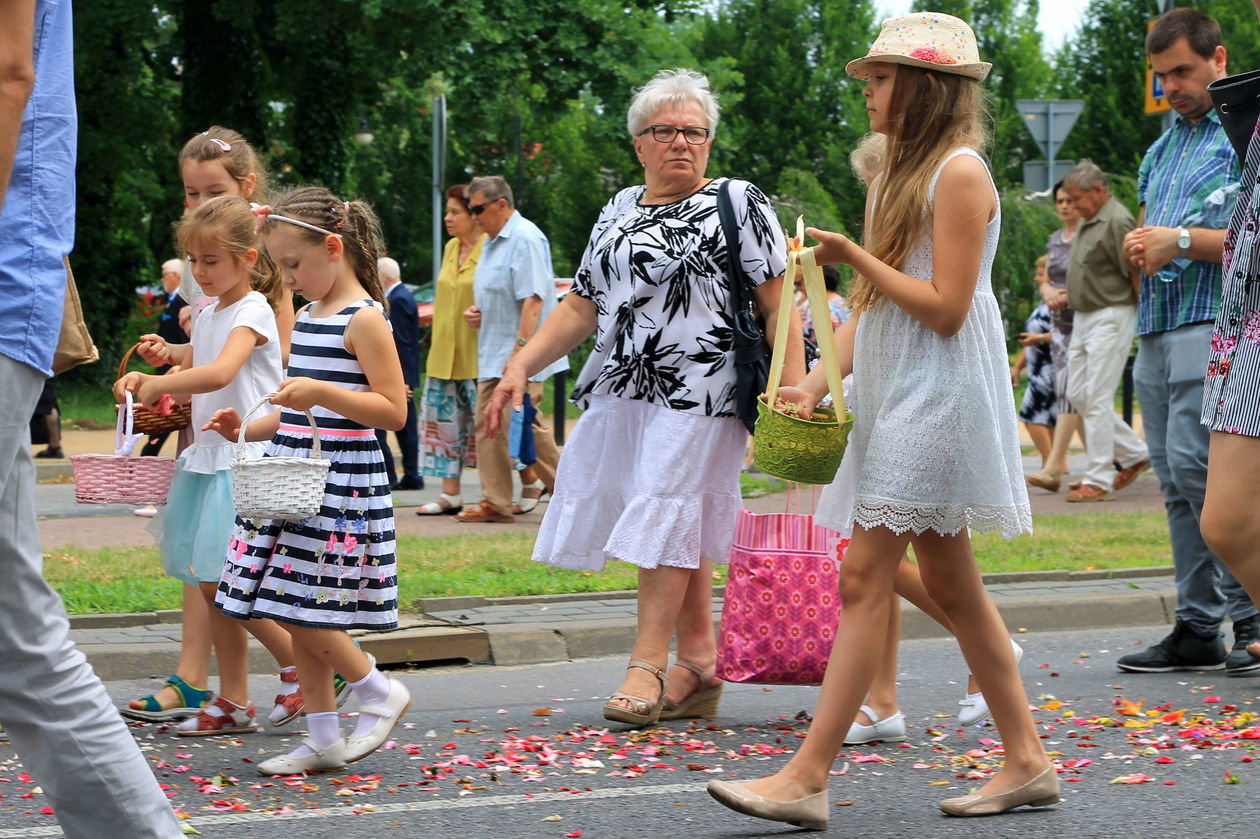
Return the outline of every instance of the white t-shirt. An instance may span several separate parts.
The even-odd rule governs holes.
[[[191,264],[185,261],[178,290],[180,295],[189,304],[190,326],[195,323],[200,313],[217,302],[217,298],[206,296],[194,277],[192,271]]]
[[[274,313],[264,295],[252,290],[234,304],[221,308],[216,304],[205,309],[195,322],[191,337],[194,365],[210,364],[218,357],[233,329],[244,325],[266,340],[255,347],[238,373],[226,387],[216,391],[192,396],[191,422],[195,435],[194,442],[181,455],[182,468],[186,471],[209,474],[229,468],[237,444],[225,440],[218,432],[200,430],[217,410],[232,407],[243,416],[261,397],[276,390],[283,377],[278,333]],[[261,457],[266,443],[247,443],[249,457]]]

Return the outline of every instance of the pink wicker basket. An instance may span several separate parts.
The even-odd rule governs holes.
[[[111,455],[91,454],[74,455],[70,459],[74,473],[76,502],[87,504],[123,504],[159,506],[165,504],[176,467],[176,459],[168,457],[132,457],[130,453],[135,444],[145,436],[133,433],[132,395],[128,392],[126,410],[118,411],[115,453]]]

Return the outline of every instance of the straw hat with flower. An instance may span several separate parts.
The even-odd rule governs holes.
[[[975,36],[971,28],[961,19],[939,12],[922,12],[886,19],[883,23],[879,35],[866,56],[847,63],[846,72],[860,80],[868,77],[870,64],[878,62],[905,64],[939,72],[961,75],[980,81],[986,78],[993,65],[980,60]]]

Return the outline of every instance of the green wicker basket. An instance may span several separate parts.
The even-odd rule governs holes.
[[[785,363],[789,318],[779,317],[765,393],[758,398],[758,416],[754,433],[754,464],[760,471],[786,480],[811,484],[828,484],[832,482],[843,457],[855,416],[845,408],[841,369],[832,334],[821,270],[817,265],[812,249],[803,248],[803,220],[797,219],[797,236],[790,245],[787,270],[783,279],[780,312],[788,312],[794,304],[792,297],[795,275],[800,271],[818,335],[820,361],[836,408],[815,408],[808,420],[774,409]]]
[[[855,415],[846,411],[843,422],[838,421],[836,412],[829,408],[816,408],[808,420],[769,409],[763,394],[758,403],[758,417],[754,442],[754,464],[759,471],[782,479],[809,484],[828,484],[832,482],[843,457]]]

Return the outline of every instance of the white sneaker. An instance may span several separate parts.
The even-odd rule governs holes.
[[[901,742],[907,739],[905,717],[900,711],[895,712],[887,718],[879,720],[874,710],[865,704],[859,709],[866,714],[868,718],[876,721],[869,725],[864,725],[855,721],[851,726],[843,742],[847,745],[860,745],[876,741],[889,742]]]
[[[155,517],[157,510],[156,506],[145,506],[136,508],[133,512],[134,515],[141,517],[151,518]]]
[[[989,716],[989,706],[981,693],[967,693],[958,703],[960,707],[957,715],[959,722],[962,726],[972,726]],[[1017,666],[1021,662],[1023,655],[1023,648],[1011,638],[1011,643]]]

